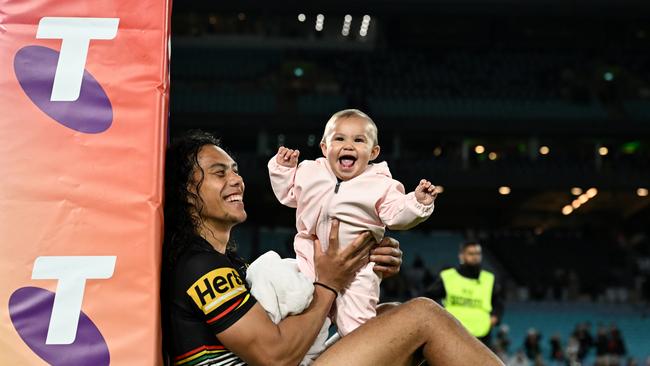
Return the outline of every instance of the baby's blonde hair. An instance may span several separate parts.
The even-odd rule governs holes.
[[[376,125],[372,119],[368,115],[361,111],[357,109],[346,109],[337,112],[332,115],[326,124],[321,142],[323,143],[327,143],[327,138],[331,135],[337,121],[342,118],[355,117],[359,117],[365,119],[368,123],[370,127],[370,138],[373,143],[373,147],[378,145],[378,129]]]

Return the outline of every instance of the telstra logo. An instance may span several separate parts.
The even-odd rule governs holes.
[[[100,84],[85,68],[90,40],[110,40],[116,37],[119,22],[119,18],[91,18],[43,17],[39,23],[36,38],[43,39],[62,39],[61,52],[45,47],[32,45],[21,48],[14,57],[14,71],[23,90],[36,106],[49,116],[64,126],[83,133],[101,133],[112,125],[113,113],[110,101]]]
[[[109,366],[110,356],[106,342],[98,328],[81,309],[85,290],[86,279],[109,279],[113,274],[116,260],[116,256],[42,256],[35,260],[31,279],[58,279],[56,293],[35,287],[24,287],[14,291],[9,300],[9,314],[13,325],[20,336],[33,352],[53,366],[88,366]]]

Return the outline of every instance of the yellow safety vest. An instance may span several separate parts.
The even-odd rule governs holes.
[[[471,334],[477,337],[482,337],[488,334],[491,326],[490,317],[492,309],[491,300],[495,277],[492,273],[482,270],[478,279],[466,278],[459,274],[455,268],[451,268],[441,272],[441,276],[446,293],[446,297],[443,301],[444,307],[455,317],[460,321]]]

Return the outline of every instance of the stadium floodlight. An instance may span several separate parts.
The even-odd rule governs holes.
[[[604,146],[603,146],[598,149],[598,153],[602,156],[606,156],[608,153],[608,148]]]
[[[359,34],[363,37],[364,37],[367,35],[371,19],[372,18],[368,15],[364,15],[362,19],[362,22],[360,28]]]
[[[297,16],[299,22],[304,22],[306,19],[306,15],[302,13],[298,14],[298,18]]]
[[[592,187],[593,188],[588,189],[586,193],[586,195],[588,198],[592,198],[596,196],[598,194],[598,190],[597,189]]]
[[[547,146],[541,146],[539,150],[539,152],[541,155],[545,155],[549,154],[550,150],[551,149]]]
[[[344,36],[348,36],[349,34],[351,25],[352,17],[352,16],[348,14],[344,16],[344,20],[342,29],[341,34]]]

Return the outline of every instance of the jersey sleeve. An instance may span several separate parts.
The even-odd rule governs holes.
[[[190,303],[190,307],[197,311],[216,334],[225,330],[246,314],[256,302],[246,286],[245,280],[226,257],[218,253],[201,253],[195,255],[190,259],[184,272],[186,300]]]

